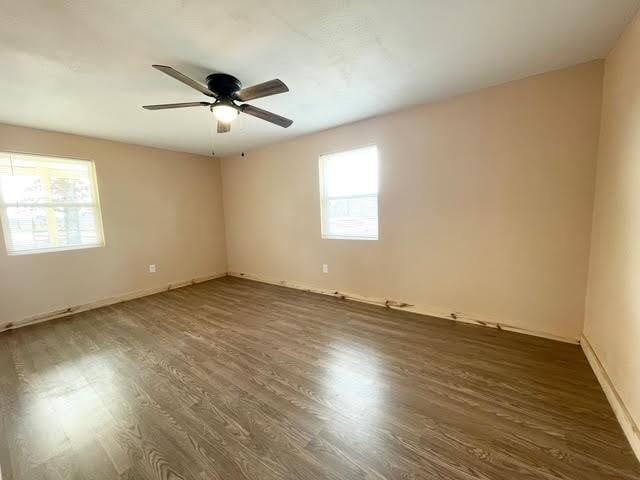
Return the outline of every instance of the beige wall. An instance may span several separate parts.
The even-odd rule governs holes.
[[[628,29],[606,61],[600,145],[586,314],[584,333],[599,358],[636,425],[640,424],[640,188],[640,55],[640,23],[637,19]]]
[[[321,288],[342,290],[365,296],[406,301],[426,311],[455,312],[469,318],[499,322],[535,332],[575,339],[581,334],[600,108],[602,62],[594,62],[326,131],[223,160],[225,210],[228,254],[226,259],[221,194],[220,161],[204,157],[0,124],[0,149],[91,159],[96,162],[106,240],[105,248],[11,257],[0,253],[0,325],[55,310],[216,273],[232,270],[253,273],[268,279],[289,280]],[[321,154],[376,142],[381,155],[380,240],[376,242],[320,240],[317,156]],[[159,265],[156,275],[147,272],[150,262]],[[321,264],[329,263],[330,274],[321,274]]]
[[[601,98],[602,62],[593,62],[469,94],[457,98],[329,130],[223,160],[222,165],[229,270],[256,274],[267,279],[292,281],[320,288],[337,289],[366,296],[406,301],[427,311],[462,312],[464,316],[499,322],[533,331],[577,339],[582,331]],[[320,240],[318,160],[319,154],[373,143],[378,145],[380,153],[380,241]],[[329,274],[321,274],[321,264],[329,264]]]
[[[220,161],[210,158],[76,136],[0,124],[0,150],[56,155],[95,161],[101,202],[106,246],[102,248],[16,256],[7,256],[0,228],[0,326],[39,314],[108,298],[126,293],[165,286],[170,283],[227,271],[221,193]],[[157,274],[148,273],[148,264],[157,263]]]

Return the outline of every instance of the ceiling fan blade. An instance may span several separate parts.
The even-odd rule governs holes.
[[[226,133],[230,131],[231,129],[231,125],[228,123],[226,123],[218,121],[217,124],[217,133]]]
[[[181,73],[169,66],[159,65],[154,64],[152,67],[164,73],[189,86],[195,89],[208,96],[212,97],[217,98],[217,95],[206,87],[206,86],[192,79]]]
[[[188,107],[205,106],[209,106],[212,104],[208,102],[189,102],[185,103],[164,104],[150,105],[146,105],[142,108],[149,110],[154,110],[171,109]]]
[[[245,104],[240,106],[240,111],[247,114],[251,115],[282,127],[287,129],[294,121],[289,119],[265,110],[253,106],[251,105]]]
[[[245,88],[242,89],[234,93],[234,98],[240,101],[247,101],[277,94],[284,93],[289,91],[288,87],[279,79],[274,79],[269,81]]]

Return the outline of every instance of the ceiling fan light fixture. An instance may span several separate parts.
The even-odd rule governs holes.
[[[217,129],[218,133],[230,132],[230,124],[238,117],[240,112],[288,129],[292,124],[292,120],[248,104],[237,105],[234,101],[245,102],[251,100],[288,92],[288,88],[280,79],[275,79],[255,85],[243,88],[241,82],[234,76],[223,73],[213,73],[206,77],[207,86],[192,79],[169,66],[163,65],[153,65],[154,68],[209,97],[214,99],[213,103],[207,101],[149,105],[142,106],[147,110],[161,110],[191,107],[208,106],[218,122]]]
[[[217,104],[212,107],[211,110],[216,118],[218,120],[223,123],[230,123],[235,120],[238,116],[239,112],[233,107],[228,105],[222,104]]]

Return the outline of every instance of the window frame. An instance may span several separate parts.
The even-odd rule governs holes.
[[[4,203],[4,197],[2,191],[2,187],[0,182],[0,222],[2,225],[3,237],[6,254],[10,256],[30,255],[34,254],[58,252],[76,250],[83,250],[95,248],[101,248],[106,245],[97,177],[96,165],[93,160],[74,158],[64,156],[25,152],[1,150],[0,154],[30,157],[39,157],[46,160],[49,159],[74,162],[84,162],[89,164],[90,176],[93,189],[94,203],[35,203],[31,204],[9,203]],[[95,216],[96,220],[96,231],[99,235],[99,242],[92,244],[39,248],[27,250],[12,250],[13,242],[9,230],[8,208],[21,206],[53,208],[76,207],[93,208],[96,212]]]
[[[377,144],[373,143],[351,148],[322,153],[318,156],[319,170],[319,182],[321,229],[321,239],[326,240],[347,240],[376,241],[380,240],[380,199],[380,149]],[[376,152],[376,158],[377,180],[376,192],[372,194],[348,195],[329,197],[326,193],[327,188],[326,186],[324,170],[326,157],[365,149],[375,148]],[[329,200],[342,199],[362,198],[375,197],[376,201],[376,213],[377,233],[375,237],[371,236],[343,235],[331,235],[327,233],[327,205]]]

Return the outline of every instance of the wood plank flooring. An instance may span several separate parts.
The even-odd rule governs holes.
[[[466,325],[228,277],[0,334],[0,463],[3,479],[163,479],[276,480],[401,479],[486,480],[555,479],[567,480],[640,479],[640,469],[579,347],[513,333]]]

